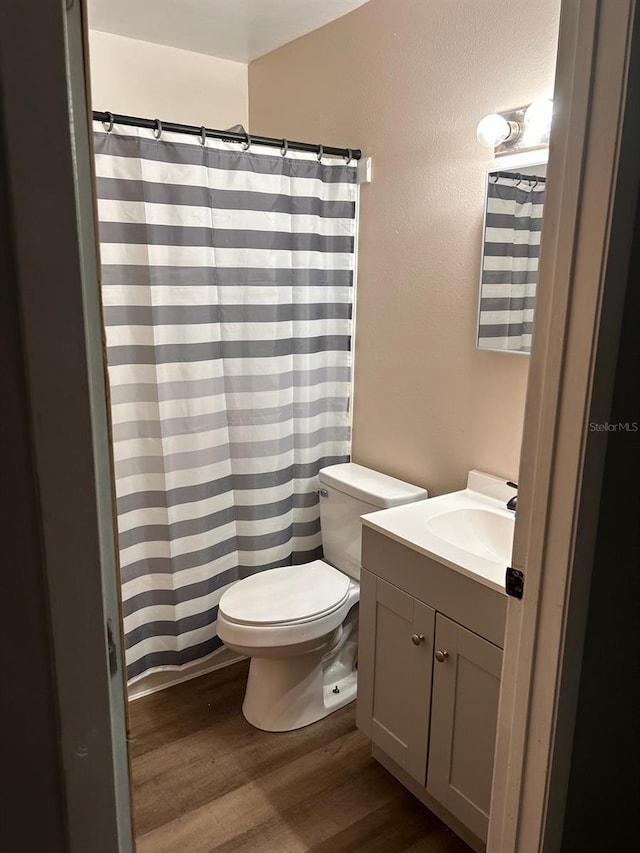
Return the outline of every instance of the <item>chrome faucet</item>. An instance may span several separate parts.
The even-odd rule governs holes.
[[[517,507],[517,495],[514,495],[506,504],[506,508],[511,511],[515,512]],[[510,481],[507,481],[506,485],[512,488],[518,489],[518,484]]]

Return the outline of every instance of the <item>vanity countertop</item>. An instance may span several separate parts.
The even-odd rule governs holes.
[[[362,516],[363,525],[377,531],[418,552],[505,595],[505,576],[507,567],[510,563],[514,524],[514,513],[506,509],[506,502],[517,492],[497,478],[476,471],[470,472],[467,488],[460,491],[368,514]]]

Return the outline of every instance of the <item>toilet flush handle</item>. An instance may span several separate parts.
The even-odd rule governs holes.
[[[320,498],[327,498],[328,496],[328,490],[323,488],[319,488],[321,489],[318,489],[318,494]]]

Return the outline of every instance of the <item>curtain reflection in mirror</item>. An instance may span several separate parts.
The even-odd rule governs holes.
[[[539,175],[499,172],[495,172],[488,175],[479,318],[478,344],[480,348],[525,352],[530,352],[534,314],[539,254],[545,192],[545,178]]]

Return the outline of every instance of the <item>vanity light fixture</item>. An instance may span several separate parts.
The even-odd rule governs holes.
[[[479,142],[489,148],[493,148],[496,155],[509,154],[548,146],[553,104],[550,99],[540,99],[533,102],[528,106],[506,112],[490,114],[483,117],[477,125],[476,134]]]

